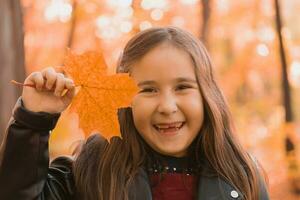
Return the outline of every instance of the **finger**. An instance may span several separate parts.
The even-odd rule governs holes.
[[[37,90],[41,91],[44,85],[44,81],[45,83],[43,76],[41,72],[34,72],[30,75],[29,75],[28,79],[24,82],[26,83],[26,82],[34,84]]]
[[[61,73],[66,76],[66,74],[64,70],[63,66],[55,66],[54,69],[56,72]]]
[[[56,84],[54,92],[55,97],[56,96],[61,96],[61,94],[63,91],[65,87],[65,78],[63,74],[61,73],[57,73],[56,76],[56,80],[55,84]]]
[[[75,85],[73,80],[69,78],[65,78],[65,88],[68,89],[72,89],[76,86]]]
[[[65,78],[65,89],[62,96],[65,96],[63,97],[68,99],[72,98],[75,95],[76,89],[75,85],[73,80],[69,78]]]
[[[71,100],[75,95],[76,90],[75,87],[74,88],[67,90],[66,94],[63,96],[64,100]]]
[[[53,87],[56,81],[56,73],[54,69],[55,68],[50,67],[45,69],[42,72],[43,77],[45,77],[46,81],[45,85],[48,90],[51,90]]]
[[[72,79],[68,78],[65,78],[65,86],[63,92],[62,91],[61,96],[65,96],[66,94],[69,90],[73,90],[74,89],[75,91],[75,85]]]

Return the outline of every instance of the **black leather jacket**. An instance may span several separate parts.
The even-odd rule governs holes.
[[[61,200],[76,199],[76,188],[74,184],[72,172],[72,159],[65,157],[60,157],[54,160],[49,167],[48,141],[50,132],[54,128],[59,117],[59,114],[35,113],[26,110],[22,105],[21,99],[19,99],[13,111],[13,116],[10,121],[6,131],[4,141],[2,144],[0,154],[0,200]],[[200,177],[198,188],[198,200],[242,200],[244,195],[235,188],[218,177]],[[130,187],[129,199],[144,200],[150,200],[152,199],[148,176],[142,168],[135,179],[134,184]],[[260,200],[268,200],[269,197],[263,180],[260,185]]]

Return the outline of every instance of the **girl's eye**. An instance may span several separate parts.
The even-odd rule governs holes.
[[[180,90],[191,88],[191,86],[187,85],[180,85],[176,88]]]
[[[155,92],[155,89],[153,88],[147,88],[143,89],[139,92],[144,93],[150,93]]]

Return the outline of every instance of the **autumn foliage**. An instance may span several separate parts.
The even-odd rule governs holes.
[[[87,52],[81,55],[78,55],[68,52],[64,62],[64,70],[74,81],[76,86],[80,86],[78,91],[71,104],[70,111],[78,113],[79,119],[79,125],[83,130],[86,136],[90,135],[92,132],[97,131],[103,136],[109,139],[113,136],[120,136],[119,125],[117,115],[117,109],[130,106],[131,101],[138,89],[134,81],[127,73],[123,73],[111,75],[107,75],[107,66],[101,52]]]

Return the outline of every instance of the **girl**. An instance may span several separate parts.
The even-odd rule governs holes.
[[[24,82],[34,84],[36,88],[24,87],[23,92],[14,109],[1,150],[0,187],[0,199],[66,199],[121,200],[125,199],[150,200],[215,200],[224,199],[265,200],[269,199],[264,180],[261,175],[261,170],[235,139],[232,120],[223,96],[215,81],[209,56],[203,45],[197,39],[187,32],[175,27],[164,28],[152,28],[137,34],[126,45],[118,65],[117,72],[128,72],[137,83],[140,90],[133,100],[130,108],[119,109],[118,113],[122,138],[113,137],[109,143],[99,135],[91,136],[77,152],[75,159],[60,157],[55,159],[48,168],[48,138],[58,119],[60,114],[70,103],[75,93],[73,81],[51,68],[30,74]],[[69,90],[64,97],[59,97],[65,87]]]

